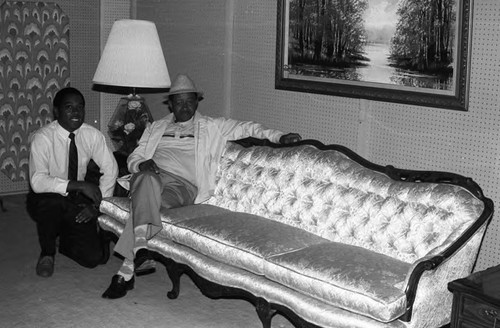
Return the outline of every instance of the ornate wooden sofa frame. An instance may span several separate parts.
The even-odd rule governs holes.
[[[493,212],[493,202],[484,196],[479,186],[469,178],[444,172],[402,170],[369,162],[347,148],[339,145],[325,145],[315,140],[306,140],[289,147],[265,142],[248,139],[235,143],[229,142],[220,164],[214,196],[204,204],[162,211],[163,230],[148,243],[157,260],[165,265],[173,286],[166,296],[172,299],[178,298],[181,274],[187,274],[207,297],[214,298],[243,298],[253,303],[264,327],[270,327],[273,315],[280,312],[298,327],[438,327],[450,321],[452,295],[447,290],[447,282],[466,276],[472,271],[485,231]],[[129,215],[129,198],[114,197],[102,201],[99,222],[103,228],[119,236]]]

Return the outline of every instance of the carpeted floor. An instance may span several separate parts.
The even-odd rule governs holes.
[[[82,268],[74,262],[61,255],[57,255],[54,275],[49,278],[38,277],[35,273],[35,266],[39,251],[35,225],[26,212],[24,203],[25,195],[3,196],[6,212],[0,212],[0,328],[32,328],[101,327],[105,328],[124,327],[173,327],[178,328],[215,327],[219,328],[240,327],[262,327],[253,306],[242,300],[214,300],[204,297],[188,277],[183,276],[179,298],[171,301],[165,296],[171,285],[165,270],[160,266],[155,274],[136,278],[135,290],[130,291],[126,297],[116,300],[106,300],[101,298],[101,294],[109,284],[111,278],[122,262],[114,255],[106,265],[91,269]],[[294,327],[283,317],[277,314],[273,320],[272,328],[289,328]]]

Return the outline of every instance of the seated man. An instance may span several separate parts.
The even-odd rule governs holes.
[[[97,224],[98,210],[102,197],[112,196],[118,170],[117,165],[112,153],[107,146],[104,135],[100,131],[84,122],[85,114],[85,101],[81,92],[73,88],[64,88],[57,93],[53,100],[54,114],[55,120],[36,131],[31,137],[29,167],[31,189],[27,197],[27,211],[36,223],[41,252],[36,268],[36,273],[43,277],[50,277],[54,270],[54,258],[56,250],[56,240],[59,236],[59,252],[74,260],[82,266],[91,268],[107,262],[109,255],[109,244],[105,243]],[[94,161],[100,169],[101,175],[97,184],[84,180],[90,160]]]
[[[209,198],[214,192],[216,171],[227,141],[249,137],[264,138],[275,142],[288,143],[300,140],[300,135],[292,133],[286,135],[280,131],[265,129],[261,124],[204,116],[196,111],[199,101],[203,99],[203,95],[188,76],[179,74],[174,81],[168,94],[168,106],[172,113],[148,126],[144,132],[138,146],[128,158],[127,162],[129,171],[133,174],[130,184],[131,208],[131,219],[127,223],[115,247],[115,251],[126,257],[117,274],[113,276],[111,283],[107,290],[103,293],[102,297],[113,299],[122,297],[134,287],[134,274],[139,275],[154,271],[154,263],[147,249],[147,241],[161,230],[160,207],[171,208],[201,203]]]

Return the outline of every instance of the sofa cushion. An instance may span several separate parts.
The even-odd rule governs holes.
[[[232,212],[223,208],[211,205],[201,204],[196,204],[177,208],[173,208],[169,209],[161,208],[160,212],[162,221],[164,223],[168,223],[175,224],[175,223],[194,218],[209,216],[231,213]]]
[[[330,241],[303,230],[257,216],[244,213],[234,212],[185,220],[169,226],[164,229],[168,237],[174,241],[192,248],[203,254],[227,264],[235,266],[262,275],[264,271],[265,258],[271,256],[302,249],[312,245],[328,242]]]
[[[171,209],[161,208],[160,212],[162,221],[166,223],[175,223],[184,220],[199,217],[231,212],[229,210],[216,206],[205,204],[198,204],[196,205],[192,205]],[[101,212],[117,219],[120,223],[124,224],[130,218],[130,199],[125,197],[110,197],[102,200],[100,207]]]
[[[265,266],[264,273],[266,277],[283,285],[305,294],[322,300],[330,304],[386,322],[393,320],[402,315],[406,311],[405,279],[411,267],[408,263],[360,247],[332,242],[309,246],[305,248],[283,254],[268,257]]]

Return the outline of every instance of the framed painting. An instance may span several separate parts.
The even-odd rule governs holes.
[[[276,89],[315,93],[458,110],[468,111],[469,70],[471,27],[471,0],[277,0],[277,41],[275,85]]]

